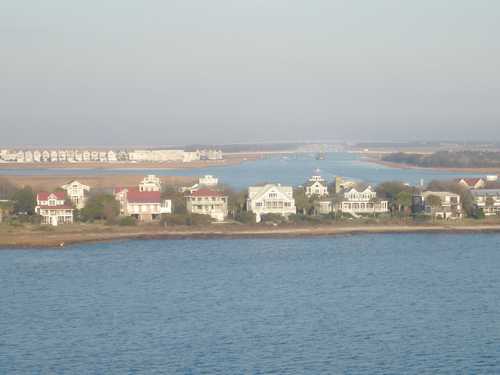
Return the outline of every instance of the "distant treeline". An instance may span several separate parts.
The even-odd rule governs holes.
[[[438,167],[461,168],[500,168],[500,152],[486,151],[439,151],[432,154],[396,153],[387,155],[382,158],[383,161],[407,164],[423,167]]]

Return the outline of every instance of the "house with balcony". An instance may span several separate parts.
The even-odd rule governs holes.
[[[424,191],[421,195],[425,214],[432,216],[434,218],[447,220],[450,219],[459,219],[463,217],[463,211],[460,198],[460,195],[451,192],[441,191]]]
[[[306,196],[309,197],[315,196],[320,198],[323,197],[328,196],[328,185],[325,179],[318,174],[311,176],[304,186]]]
[[[64,224],[69,224],[73,223],[73,216],[74,210],[72,206],[65,204],[66,197],[64,192],[53,192],[55,193],[39,192],[36,197],[37,204],[35,208],[36,213],[41,216],[41,224],[56,226]]]
[[[186,205],[187,211],[193,214],[198,214],[207,215],[219,222],[224,221],[228,214],[228,198],[224,193],[208,188],[202,188],[193,191],[186,195]]]
[[[338,207],[339,211],[350,214],[355,217],[362,215],[368,215],[388,213],[389,211],[387,200],[380,200],[377,198],[377,194],[371,186],[359,186],[350,188],[344,191],[344,196]]]
[[[473,198],[475,207],[483,212],[485,216],[500,216],[500,189],[471,189],[470,192]]]
[[[80,181],[73,180],[62,186],[62,187],[66,192],[66,196],[72,201],[76,208],[80,210],[85,207],[86,202],[87,198],[87,194],[90,190],[90,187],[79,182]]]
[[[256,221],[261,222],[261,216],[267,214],[277,214],[286,217],[292,214],[296,214],[295,200],[293,196],[293,188],[290,186],[282,186],[279,184],[267,184],[263,186],[254,186],[248,188],[248,195],[246,204],[247,208],[247,211],[252,212],[256,215]]]

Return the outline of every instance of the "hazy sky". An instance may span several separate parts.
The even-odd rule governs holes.
[[[141,0],[0,0],[0,145],[117,145],[251,142],[285,140],[406,140],[439,138],[443,140],[500,140],[500,1],[496,0],[286,0],[161,0],[155,1]]]

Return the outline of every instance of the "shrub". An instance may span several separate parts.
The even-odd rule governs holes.
[[[130,216],[126,216],[124,217],[120,217],[118,221],[118,225],[123,226],[133,226],[137,225],[137,221],[134,217]]]
[[[184,214],[166,215],[166,214],[161,217],[160,223],[165,226],[188,225],[204,225],[209,224],[214,220],[210,216],[206,215],[196,214]]]
[[[246,224],[252,224],[256,223],[256,216],[254,213],[246,211],[240,211],[242,212],[238,212],[235,219],[240,222]]]

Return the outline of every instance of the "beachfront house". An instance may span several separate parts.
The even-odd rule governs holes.
[[[377,199],[377,194],[371,186],[359,186],[345,190],[343,199],[339,205],[339,210],[343,213],[347,213],[355,217],[360,215],[375,214],[381,214],[389,212],[387,200],[381,200]]]
[[[296,211],[295,200],[293,196],[293,188],[290,186],[282,186],[279,184],[267,184],[263,186],[254,186],[248,188],[248,196],[246,204],[247,208],[247,211],[255,213],[257,222],[261,222],[261,216],[267,214],[277,214],[286,217],[297,212]]]
[[[320,197],[328,196],[328,186],[326,180],[322,178],[319,174],[311,176],[305,185],[305,193],[308,198],[313,196]]]
[[[463,212],[460,197],[460,195],[451,192],[441,191],[424,191],[422,194],[424,212],[434,218],[447,220],[450,219],[459,219],[463,217]]]
[[[79,182],[80,181],[73,180],[62,186],[62,187],[66,192],[67,197],[72,201],[76,208],[80,210],[85,207],[87,197],[87,193],[90,191],[90,187]]]
[[[475,207],[483,212],[485,216],[500,216],[500,189],[472,189],[470,191],[473,198]]]
[[[73,206],[65,204],[66,197],[64,192],[53,192],[55,193],[39,192],[36,197],[37,205],[35,209],[36,213],[41,216],[41,224],[51,225],[55,226],[63,224],[69,224],[73,223]]]
[[[190,192],[186,197],[186,207],[188,212],[195,214],[199,214],[208,215],[219,222],[224,221],[228,213],[228,197],[223,193],[213,189],[207,188],[201,188]]]
[[[333,200],[331,199],[321,199],[319,200],[315,200],[313,204],[314,210],[314,214],[317,215],[327,215],[331,213],[333,213],[337,211],[337,206]]]

